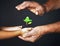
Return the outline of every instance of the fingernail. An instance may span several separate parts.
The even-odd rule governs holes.
[[[38,15],[38,12],[34,13],[37,15]]]
[[[18,10],[19,10],[21,9],[16,6],[15,8]]]

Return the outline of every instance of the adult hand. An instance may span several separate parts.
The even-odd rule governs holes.
[[[38,26],[36,27],[35,27],[30,31],[26,33],[22,36],[18,36],[19,38],[25,41],[34,42],[40,37],[46,33],[49,31],[47,30],[49,30],[47,26]]]
[[[30,10],[32,12],[37,15],[42,14],[44,14],[44,7],[38,3],[33,1],[24,1],[24,2],[16,6],[17,11],[18,10],[21,10],[26,8]]]

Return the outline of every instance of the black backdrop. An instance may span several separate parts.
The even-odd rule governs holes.
[[[26,0],[0,0],[0,26],[14,26],[25,25],[25,23],[24,24],[23,19],[27,16],[29,16],[33,21],[33,22],[30,26],[34,27],[39,25],[43,25],[56,22],[59,21],[60,21],[60,9],[48,12],[49,13],[46,13],[42,16],[37,16],[31,12],[29,10],[25,9],[21,11],[17,11],[15,8],[15,6],[19,4],[24,1]],[[9,39],[4,40],[0,40],[0,46],[51,46],[60,45],[59,42],[60,44],[60,34],[54,33],[52,34],[48,34],[44,35],[44,36],[34,43],[32,43],[26,42],[20,39],[19,39],[16,37]],[[35,0],[33,1],[37,1],[37,2],[42,4],[46,2],[46,0]],[[27,26],[25,26],[25,27],[26,27]]]

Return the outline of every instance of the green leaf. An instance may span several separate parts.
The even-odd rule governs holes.
[[[28,24],[32,24],[32,19],[31,19],[27,16],[24,20],[24,22]]]
[[[30,24],[32,24],[32,22],[27,23]]]

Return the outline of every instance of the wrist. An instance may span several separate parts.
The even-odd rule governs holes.
[[[39,27],[40,30],[39,31],[40,36],[42,34],[43,35],[49,33],[57,32],[60,31],[58,28],[60,28],[60,25],[59,27],[56,23],[52,23],[54,24],[51,24],[40,26]]]
[[[56,1],[54,0],[49,0],[49,1],[44,4],[43,4],[46,8],[46,12],[48,12],[55,9],[56,5]]]
[[[58,22],[51,24],[47,25],[48,30],[46,30],[50,33],[51,32],[60,32],[60,22]]]
[[[15,31],[15,34],[19,36],[20,34],[21,36],[21,31]]]

